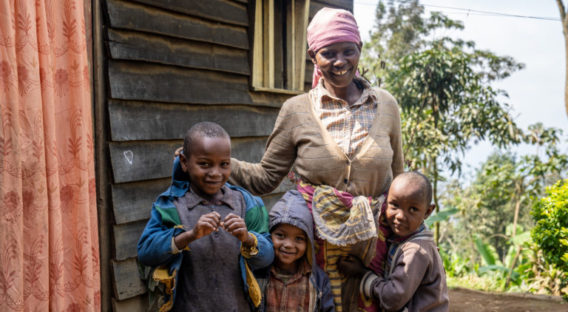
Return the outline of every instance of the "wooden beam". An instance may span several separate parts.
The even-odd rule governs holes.
[[[117,0],[107,0],[108,14],[111,28],[126,29],[140,31],[173,37],[213,43],[247,50],[249,47],[247,31],[245,27],[222,24],[184,15],[173,13],[134,3],[129,3]]]
[[[183,141],[167,141],[131,142],[119,143],[113,142],[109,144],[112,167],[114,179],[114,183],[121,183],[164,178],[171,177],[174,150],[181,146]],[[264,152],[266,137],[253,138],[232,139],[232,156],[238,159],[254,162],[259,162]]]
[[[167,0],[134,0],[137,2],[168,10],[193,16],[226,23],[248,27],[248,20],[247,9],[245,5],[239,4],[232,1],[222,0],[209,0],[205,1],[201,0],[191,1]]]
[[[264,59],[264,76],[263,80],[264,84],[263,86],[269,88],[274,88],[274,43],[274,0],[263,1],[264,4],[263,9],[263,25],[264,29],[263,38],[264,45],[263,49]]]
[[[186,132],[193,124],[202,121],[212,121],[221,125],[233,138],[240,137],[267,136],[271,134],[279,109],[271,108],[255,108],[244,106],[214,106],[172,105],[110,100],[109,105],[109,116],[111,128],[112,141],[153,140],[160,140],[183,139]]]
[[[153,35],[137,32],[109,29],[108,34],[109,40],[108,45],[111,58],[117,60],[127,60],[140,61],[191,68],[212,70],[246,75],[250,75],[248,55],[246,50],[231,48],[203,42],[183,40],[162,36]]]
[[[158,195],[165,191],[171,185],[171,177],[161,179],[129,183],[112,184],[112,204],[115,221],[117,225],[149,219],[152,205]]]
[[[147,311],[149,302],[147,295],[143,295],[139,296],[133,297],[132,298],[120,301],[113,299],[112,303],[113,311],[116,312],[134,312]]]
[[[92,74],[93,82],[92,86],[93,90],[93,112],[95,157],[96,197],[97,206],[99,249],[100,269],[101,311],[108,311],[111,309],[112,287],[112,281],[110,268],[111,238],[111,228],[112,222],[110,192],[110,164],[108,160],[107,129],[108,122],[106,112],[106,85],[107,81],[105,77],[105,57],[103,37],[103,18],[102,5],[100,0],[92,0],[92,10],[93,14],[92,18],[93,58]]]
[[[116,225],[113,227],[114,239],[114,248],[115,260],[125,260],[129,258],[137,257],[137,244],[140,237],[144,229],[146,224],[146,220],[142,220],[144,221],[131,223],[120,225]],[[146,209],[150,213],[151,206]]]
[[[146,287],[143,281],[140,279],[138,267],[136,259],[132,258],[124,261],[112,261],[112,268],[114,283],[115,298],[120,301],[138,296],[146,293],[147,291]]]
[[[249,92],[248,80],[246,76],[190,69],[181,69],[177,67],[162,66],[136,62],[123,62],[111,61],[109,65],[109,74],[110,96],[115,99],[136,100],[178,103],[213,104],[253,104]]]

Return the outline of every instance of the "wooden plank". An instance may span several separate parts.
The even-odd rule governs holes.
[[[108,33],[109,41],[108,43],[110,55],[112,59],[141,61],[186,67],[221,71],[246,75],[250,74],[248,54],[246,50],[231,48],[193,41],[189,41],[161,36],[150,35],[137,32],[128,32],[109,29]]]
[[[162,179],[130,183],[116,184],[112,184],[112,205],[116,224],[121,224],[149,219],[152,205],[158,195],[165,191],[171,183],[171,177]]]
[[[134,312],[147,311],[148,307],[148,298],[146,294],[141,296],[137,296],[123,301],[119,301],[113,298],[112,302],[113,312]]]
[[[239,27],[207,21],[197,18],[169,12],[133,3],[128,3],[117,0],[108,0],[107,4],[109,21],[112,28],[126,29],[140,31],[173,37],[193,40],[213,43],[243,49],[249,49],[247,29],[244,27]]]
[[[207,19],[232,24],[243,26],[248,26],[248,18],[246,6],[231,1],[221,0],[209,0],[205,1],[201,0],[186,1],[172,0],[133,0],[136,2],[147,4],[156,7]]]
[[[266,1],[263,1],[263,25],[265,32],[263,33],[264,37],[263,38],[264,45],[263,49],[264,65],[265,66],[264,71],[263,86],[269,88],[274,88],[274,75],[275,71],[274,64],[274,39],[274,0],[270,0]]]
[[[251,79],[253,87],[264,87],[264,63],[265,61],[263,56],[264,42],[263,37],[264,39],[264,26],[262,20],[263,15],[262,6],[262,1],[255,1],[254,18],[254,31],[253,38],[252,75],[252,79]]]
[[[112,141],[153,140],[183,139],[186,132],[193,124],[205,120],[219,123],[232,137],[267,136],[271,134],[279,109],[271,108],[256,108],[245,106],[199,106],[155,104],[140,102],[133,102],[110,100],[109,105],[109,113]]]
[[[120,301],[123,300],[144,294],[147,291],[143,281],[140,280],[137,261],[133,258],[123,261],[112,261],[112,269],[114,285],[115,298]]]
[[[120,261],[125,259],[137,257],[137,244],[146,224],[146,220],[140,222],[136,222],[120,225],[116,225],[113,227],[115,259]],[[147,207],[147,211],[151,210]]]
[[[101,0],[93,0],[92,6],[93,14],[93,25],[92,29],[93,43],[92,75],[93,83],[93,91],[92,95],[93,103],[94,142],[95,148],[94,154],[95,166],[97,212],[100,265],[100,311],[107,311],[111,310],[112,284],[110,265],[111,253],[111,227],[112,219],[111,215],[110,184],[110,165],[108,159],[107,131],[106,96],[105,92],[107,84],[104,63],[105,65],[104,32],[104,11],[102,8]]]
[[[109,64],[109,75],[110,97],[116,99],[140,100],[165,102],[207,104],[253,104],[249,92],[248,80],[246,76],[206,71],[154,65],[136,62],[131,63],[112,61]]]
[[[114,183],[120,183],[138,181],[171,177],[172,164],[174,150],[183,145],[180,139],[179,141],[171,141],[133,142],[121,143],[113,142],[109,144],[111,161],[114,179]],[[266,137],[253,138],[232,139],[232,156],[238,159],[255,162],[260,160],[264,152]]]

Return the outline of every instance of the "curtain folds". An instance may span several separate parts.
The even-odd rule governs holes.
[[[99,249],[98,240],[90,82],[87,52],[83,5],[82,0],[1,0],[0,5],[0,311],[100,311]]]

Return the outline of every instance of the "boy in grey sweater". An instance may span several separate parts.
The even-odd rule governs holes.
[[[431,204],[432,196],[432,188],[428,179],[419,172],[405,172],[395,178],[390,187],[387,200],[386,219],[394,234],[388,239],[389,248],[384,276],[379,276],[363,266],[361,262],[353,256],[340,260],[339,267],[346,275],[363,276],[360,286],[361,294],[369,299],[378,301],[381,308],[387,311],[449,311],[449,304],[444,267],[431,231],[427,229],[423,222],[431,213],[435,206]]]

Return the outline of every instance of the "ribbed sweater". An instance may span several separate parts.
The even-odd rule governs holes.
[[[250,163],[235,159],[231,160],[232,172],[230,181],[243,187],[255,194],[266,194],[276,188],[294,165],[296,171],[304,181],[317,185],[325,184],[342,191],[346,191],[355,196],[362,195],[375,197],[384,193],[388,188],[393,178],[403,171],[403,161],[399,111],[395,99],[385,90],[375,88],[377,103],[377,114],[367,137],[355,155],[350,159],[336,143],[317,116],[307,93],[290,98],[284,103],[276,120],[273,132],[268,139],[265,152],[260,163]]]

